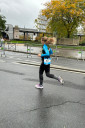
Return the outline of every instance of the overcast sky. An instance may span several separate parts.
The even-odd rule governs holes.
[[[27,28],[35,28],[35,26],[34,22],[37,17],[38,17],[39,11],[45,7],[44,5],[43,7],[43,4],[51,0],[0,0],[0,8],[1,12],[0,13],[6,17],[7,24],[12,24],[13,26],[18,25],[19,27],[23,27],[25,26]]]

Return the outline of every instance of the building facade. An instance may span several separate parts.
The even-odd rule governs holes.
[[[9,24],[6,24],[6,30],[5,28],[6,38],[7,36],[10,40],[13,39],[13,25]]]
[[[35,40],[35,38],[36,38],[38,34],[38,30],[36,29],[32,29],[22,28],[17,27],[19,26],[12,27],[14,26],[10,24],[6,24],[6,28],[4,32],[3,33],[3,38],[5,38],[11,40],[16,39],[20,39],[20,37],[23,37],[21,39],[27,40],[29,39],[33,40],[31,39]]]

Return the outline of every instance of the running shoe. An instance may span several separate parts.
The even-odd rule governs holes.
[[[63,81],[62,77],[59,76],[58,78],[60,83],[63,85],[64,83],[64,79]]]
[[[43,86],[39,84],[38,84],[34,86],[36,87],[34,88],[43,89]]]

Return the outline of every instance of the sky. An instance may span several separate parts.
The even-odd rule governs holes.
[[[45,6],[43,4],[51,0],[0,0],[0,14],[5,16],[6,18],[6,24],[12,24],[14,28],[15,25],[19,25],[17,26],[24,28],[22,27],[28,28],[35,29],[35,24],[34,22],[37,17],[38,17],[40,10],[44,8]]]

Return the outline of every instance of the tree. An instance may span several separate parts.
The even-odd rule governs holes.
[[[0,15],[0,35],[1,37],[1,32],[5,30],[5,22],[6,24],[5,16]]]
[[[49,18],[48,29],[49,27],[52,32],[54,31],[57,31],[57,35],[58,34],[62,36],[65,36],[69,38],[73,33],[79,25],[80,23],[81,25],[83,20],[84,22],[85,18],[85,0],[51,0],[51,2],[49,2],[45,3],[46,8],[42,10],[42,15],[45,15],[47,18],[48,20]]]

